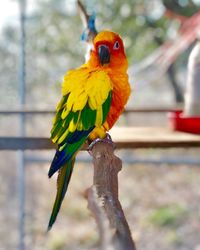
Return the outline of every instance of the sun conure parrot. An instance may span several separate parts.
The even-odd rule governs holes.
[[[57,193],[49,223],[48,229],[50,229],[55,221],[63,199],[67,190],[69,182],[71,177],[76,156],[81,147],[87,139],[94,140],[97,138],[105,138],[107,132],[115,123],[124,109],[130,94],[130,87],[128,79],[127,70],[128,64],[124,49],[123,42],[119,35],[111,31],[102,31],[95,37],[89,60],[79,68],[67,72],[62,83],[62,97],[56,108],[56,115],[53,122],[53,127],[51,131],[51,138],[53,142],[58,144],[58,148],[50,167],[48,175],[50,177],[58,170],[57,189]]]

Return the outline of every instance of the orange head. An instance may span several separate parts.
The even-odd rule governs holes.
[[[93,42],[93,48],[91,52],[90,58],[88,63],[92,66],[95,67],[100,67],[111,68],[117,70],[126,70],[127,68],[127,61],[125,53],[124,48],[123,42],[119,35],[111,31],[106,30],[99,33],[95,38]]]

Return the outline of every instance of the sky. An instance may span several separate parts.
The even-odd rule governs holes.
[[[0,32],[5,24],[12,23],[19,23],[19,0],[1,0],[0,9]],[[27,8],[26,10],[27,14],[30,14],[35,8],[36,7],[35,0],[26,0],[27,4]],[[72,10],[75,6],[75,0],[66,0],[66,11],[72,11]],[[47,1],[49,0],[45,0]]]
[[[18,2],[13,0],[8,0],[4,1],[1,1],[0,16],[0,28],[1,30],[4,24],[11,22],[17,22],[17,18],[19,14]]]

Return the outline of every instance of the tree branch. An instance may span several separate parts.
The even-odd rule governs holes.
[[[77,0],[77,8],[80,16],[82,20],[83,25],[85,29],[84,34],[84,39],[87,43],[91,45],[93,41],[93,40],[97,34],[96,28],[95,27],[95,23],[91,22],[92,15],[90,15],[88,14],[86,9],[84,5],[82,4],[80,0]],[[93,21],[95,22],[95,18]]]
[[[101,141],[95,144],[92,148],[90,152],[93,158],[94,170],[93,186],[89,189],[88,194],[88,207],[91,211],[95,218],[99,229],[99,232],[103,232],[103,236],[102,233],[100,239],[101,241],[101,249],[108,250],[106,249],[125,250],[136,250],[135,245],[132,239],[130,230],[123,211],[122,207],[118,198],[118,173],[122,168],[122,162],[118,157],[114,155],[114,149],[112,144]],[[110,229],[102,230],[103,226],[105,228],[106,223],[110,225]],[[105,248],[102,248],[103,244]],[[104,241],[102,244],[102,240]]]
[[[89,19],[89,16],[84,6],[81,2],[80,0],[77,0],[77,8],[79,12],[81,18],[84,26],[85,26],[85,28],[87,27]]]

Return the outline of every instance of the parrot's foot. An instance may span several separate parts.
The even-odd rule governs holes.
[[[89,146],[88,145],[88,149],[87,149],[89,153],[91,152],[95,144],[99,142],[104,142],[109,144],[113,146],[114,148],[114,144],[111,137],[108,133],[106,133],[106,137],[104,138],[98,138],[91,142]]]

